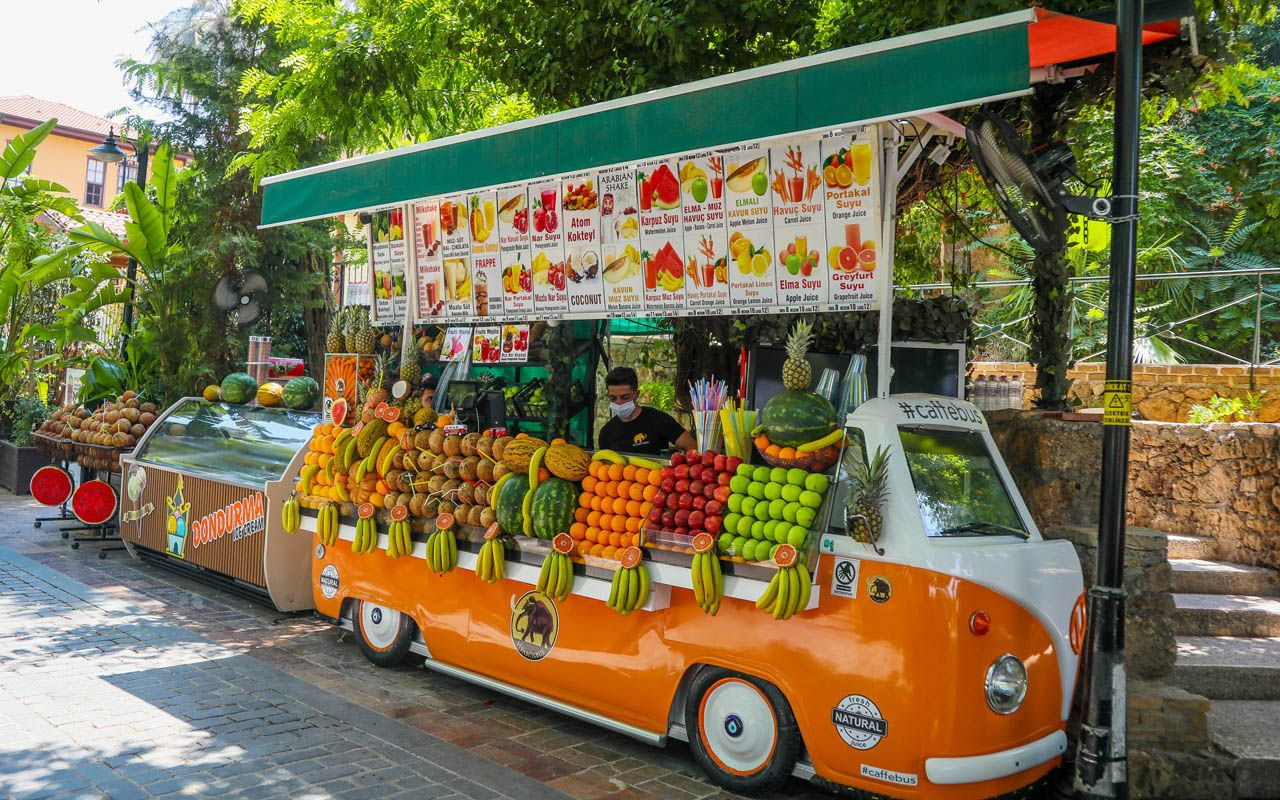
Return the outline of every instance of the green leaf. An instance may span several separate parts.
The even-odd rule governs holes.
[[[133,183],[125,185],[124,194],[133,223],[125,223],[130,245],[138,248],[146,256],[135,259],[149,271],[155,272],[163,268],[166,255],[167,232],[164,217],[160,210],[149,201],[144,190]],[[144,241],[138,242],[139,237]]]
[[[172,158],[171,147],[167,142],[159,146],[154,156],[153,171],[149,182],[155,191],[160,219],[161,235],[153,241],[167,242],[169,233],[175,214],[177,187],[177,177]]]

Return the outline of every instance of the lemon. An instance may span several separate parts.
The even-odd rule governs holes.
[[[834,269],[840,270],[840,255],[841,247],[835,246],[830,248],[829,253],[829,264]]]
[[[754,256],[751,260],[751,270],[757,276],[764,276],[768,270],[770,261],[767,251],[761,251]]]
[[[748,250],[744,250],[737,256],[737,263],[740,274],[747,275],[752,274],[752,259]]]

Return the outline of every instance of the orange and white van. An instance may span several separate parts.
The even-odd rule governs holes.
[[[412,653],[425,658],[428,667],[661,746],[669,738],[687,740],[699,765],[721,786],[744,793],[764,793],[791,776],[902,798],[987,798],[1035,784],[1057,765],[1067,746],[1065,726],[1071,702],[1083,621],[1077,605],[1083,589],[1079,561],[1069,542],[1043,540],[996,449],[981,413],[964,401],[920,394],[869,400],[848,416],[846,459],[888,448],[891,460],[883,535],[872,545],[845,536],[843,514],[834,514],[830,530],[817,531],[815,585],[808,609],[782,622],[754,607],[767,583],[750,577],[726,575],[724,603],[715,617],[705,615],[694,600],[688,566],[647,560],[654,588],[643,610],[623,617],[606,607],[610,574],[578,564],[571,595],[560,603],[534,590],[541,558],[524,561],[510,548],[505,578],[490,586],[474,575],[477,544],[460,545],[458,568],[440,577],[428,572],[423,541],[416,543],[412,559],[352,554],[353,520],[345,520],[336,546],[315,543],[312,576],[317,613],[354,631],[361,650],[376,664],[393,664]],[[303,530],[315,530],[314,512],[304,515]]]

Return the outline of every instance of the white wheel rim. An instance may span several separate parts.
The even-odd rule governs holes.
[[[699,723],[702,740],[710,756],[720,767],[733,774],[750,775],[757,773],[767,765],[775,751],[778,737],[776,717],[766,697],[753,685],[739,679],[727,678],[713,685],[705,694],[699,710]]]
[[[375,650],[383,651],[388,650],[395,644],[401,625],[401,613],[372,603],[362,601],[360,605],[360,615],[359,620],[361,633],[366,643]]]

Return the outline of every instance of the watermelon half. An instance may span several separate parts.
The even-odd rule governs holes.
[[[118,497],[113,487],[101,480],[91,480],[80,485],[72,495],[71,504],[72,509],[78,519],[89,525],[98,525],[109,521],[114,515],[117,507]]]

